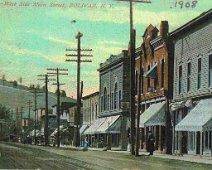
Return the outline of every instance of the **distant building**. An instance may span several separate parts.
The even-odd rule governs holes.
[[[105,62],[100,64],[100,68],[98,70],[100,74],[99,105],[99,110],[98,119],[91,124],[91,126],[84,132],[92,139],[89,139],[93,146],[101,147],[104,143],[113,147],[119,147],[126,150],[128,141],[127,138],[127,121],[129,117],[129,113],[123,113],[121,106],[121,100],[129,101],[129,64],[128,51],[124,50],[118,55],[111,55]]]
[[[168,101],[172,99],[173,69],[173,47],[171,42],[167,35],[169,30],[169,26],[167,21],[161,21],[160,30],[150,24],[146,29],[143,35],[143,42],[140,47],[136,50],[136,68],[135,72],[136,78],[136,97],[138,100],[138,90],[140,85],[141,91],[141,111],[142,113],[140,117],[141,136],[140,145],[141,143],[140,149],[146,149],[146,145],[145,145],[147,141],[148,131],[152,131],[155,137],[155,149],[161,151],[165,150],[170,152],[171,150],[171,123],[170,114],[168,110]],[[141,76],[141,81],[139,85],[139,76]]]
[[[174,85],[173,100],[171,105],[171,109],[173,114],[174,134],[174,139],[173,151],[184,148],[183,152],[191,154],[211,154],[212,144],[212,73],[212,10],[203,13],[197,17],[170,33],[174,43],[175,54],[174,65]]]
[[[83,124],[91,125],[92,122],[96,120],[99,113],[99,92],[94,92],[96,93],[93,93],[83,97]]]

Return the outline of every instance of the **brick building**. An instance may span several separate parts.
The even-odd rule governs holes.
[[[209,10],[170,33],[170,35],[173,39],[175,52],[174,53],[175,57],[174,62],[174,85],[173,100],[171,106],[174,117],[174,131],[173,142],[174,140],[173,151],[184,148],[183,152],[191,154],[212,154],[212,146],[211,148],[212,135],[212,68],[212,10]]]
[[[141,136],[140,141],[141,145],[141,149],[146,149],[145,145],[148,134],[148,131],[152,131],[155,137],[156,145],[156,150],[161,150],[166,149],[167,152],[170,152],[171,148],[171,133],[170,129],[171,127],[171,123],[169,109],[169,101],[172,97],[173,69],[173,48],[167,35],[169,27],[167,21],[162,21],[160,25],[160,31],[155,27],[150,24],[146,29],[143,35],[143,42],[140,47],[136,51],[136,97],[138,100],[138,89],[139,85],[138,80],[140,73],[141,75],[141,80],[140,84],[141,88],[141,114],[140,118]]]

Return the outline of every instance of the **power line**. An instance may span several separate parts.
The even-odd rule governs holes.
[[[45,121],[44,132],[44,137],[45,145],[46,147],[49,143],[48,138],[48,82],[52,80],[57,80],[55,79],[49,79],[49,76],[56,76],[54,75],[50,75],[47,74],[43,75],[36,75],[39,77],[44,77],[43,79],[39,79],[37,80],[45,81],[45,118],[44,123]]]
[[[75,38],[77,39],[77,49],[66,49],[66,51],[78,52],[76,53],[78,54],[66,54],[67,57],[77,57],[77,59],[66,59],[67,62],[77,62],[77,112],[75,117],[76,119],[76,128],[74,136],[74,142],[75,146],[80,146],[79,126],[80,122],[81,108],[81,101],[83,89],[83,82],[80,86],[80,67],[81,62],[91,62],[93,61],[88,59],[86,60],[82,60],[81,57],[91,57],[94,55],[88,54],[81,54],[81,52],[92,52],[92,49],[81,49],[81,37],[84,35],[80,32],[79,31]]]
[[[60,147],[60,85],[64,85],[65,84],[60,84],[59,81],[59,75],[68,75],[67,70],[68,72],[68,69],[58,68],[47,68],[47,71],[53,71],[51,72],[47,72],[48,77],[50,75],[56,75],[56,83],[52,84],[55,85],[57,85],[57,147]]]

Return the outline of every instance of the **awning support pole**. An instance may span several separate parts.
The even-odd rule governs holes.
[[[203,147],[202,134],[204,132],[200,131],[200,155],[202,155],[202,145]]]

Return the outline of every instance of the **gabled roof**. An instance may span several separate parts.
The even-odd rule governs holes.
[[[183,25],[170,33],[169,32],[169,36],[175,38],[180,35],[184,34],[189,31],[196,28],[196,26],[197,26],[204,23],[209,21],[212,22],[212,9],[209,10],[203,13],[197,17]]]
[[[144,38],[145,37],[147,33],[152,32],[153,32],[154,29],[155,31],[159,32],[159,30],[151,24],[146,28],[146,29],[142,37]]]

